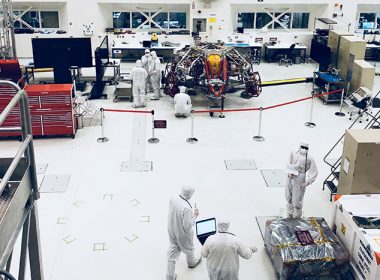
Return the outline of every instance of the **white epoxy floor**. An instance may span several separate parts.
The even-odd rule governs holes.
[[[168,129],[155,131],[160,143],[155,145],[145,144],[145,161],[153,161],[153,172],[131,173],[121,172],[121,162],[130,161],[134,119],[132,114],[107,113],[105,121],[105,135],[111,139],[107,144],[99,144],[96,140],[100,135],[100,127],[86,127],[78,131],[75,139],[65,138],[35,139],[36,163],[48,163],[46,175],[71,175],[66,193],[43,193],[38,203],[45,280],[122,279],[150,280],[165,279],[167,240],[166,228],[169,197],[177,195],[182,185],[190,184],[197,189],[191,202],[196,202],[200,212],[200,219],[224,215],[231,219],[231,230],[247,244],[257,246],[259,250],[250,260],[241,260],[240,279],[245,280],[251,279],[270,280],[275,279],[272,263],[266,254],[260,232],[255,219],[256,216],[275,216],[282,213],[285,207],[284,188],[267,188],[260,170],[283,169],[290,151],[297,148],[300,141],[310,141],[310,153],[316,160],[320,172],[317,181],[308,188],[305,198],[304,212],[306,216],[322,216],[330,223],[333,210],[328,191],[322,192],[322,183],[329,173],[329,167],[321,160],[350,124],[349,118],[339,118],[334,115],[339,105],[323,105],[320,100],[316,100],[314,117],[317,127],[312,129],[303,126],[309,115],[310,105],[309,101],[263,112],[262,134],[266,142],[259,143],[252,140],[258,129],[258,112],[227,113],[225,119],[211,118],[207,114],[195,116],[195,135],[200,141],[192,146],[185,141],[190,135],[190,119],[175,119],[170,98],[165,96],[159,101],[148,101],[148,109],[155,109],[157,119],[168,119]],[[248,100],[241,99],[237,94],[228,95],[225,108],[241,108],[266,106],[309,96],[312,84],[297,84],[264,88],[261,97]],[[257,66],[263,81],[287,78],[312,76],[315,65],[307,64],[280,67],[276,64],[262,64]],[[208,280],[205,260],[196,269],[188,269],[185,259],[182,255],[177,267],[178,280]],[[226,170],[224,160],[237,160],[254,159],[259,170]],[[125,109],[132,108],[129,101],[112,102],[112,88],[109,88],[109,100],[94,100],[98,107]],[[0,141],[1,156],[12,156],[20,142],[14,141]],[[197,109],[207,109],[211,103],[201,95],[192,99]],[[148,139],[151,134],[151,117],[146,117],[146,133]],[[376,93],[380,88],[380,80],[377,76],[375,86]],[[42,182],[43,175],[39,175],[39,181]]]

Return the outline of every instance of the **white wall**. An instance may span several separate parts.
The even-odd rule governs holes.
[[[217,23],[207,23],[207,35],[209,41],[223,40],[236,29],[236,18],[238,12],[244,12],[263,11],[264,7],[275,9],[279,8],[290,7],[291,11],[310,12],[310,31],[296,31],[292,32],[269,30],[267,34],[258,34],[262,37],[278,36],[285,40],[297,40],[309,45],[315,17],[331,17],[335,10],[334,3],[343,4],[343,17],[336,18],[341,23],[334,27],[338,29],[348,29],[348,23],[352,23],[351,31],[355,31],[358,11],[376,10],[380,11],[380,2],[376,0],[343,0],[339,1],[323,0],[266,0],[259,2],[252,0],[211,0],[211,8],[204,8],[204,0],[150,0],[142,2],[135,0],[81,0],[53,1],[41,0],[37,1],[23,0],[13,0],[16,8],[31,6],[41,9],[55,7],[59,10],[61,27],[69,33],[63,36],[82,36],[83,25],[93,24],[94,33],[93,38],[93,44],[97,45],[107,26],[112,28],[112,11],[133,9],[135,7],[156,7],[165,6],[166,10],[174,6],[174,10],[183,9],[188,12],[188,29],[192,30],[192,24],[193,18],[202,18],[217,17]],[[37,35],[20,34],[15,36],[18,57],[31,57],[31,47],[30,38]],[[165,40],[182,40],[183,37],[169,37]],[[123,39],[133,40],[137,38],[127,37]],[[192,40],[188,35],[187,43]],[[323,28],[319,23],[317,27]]]

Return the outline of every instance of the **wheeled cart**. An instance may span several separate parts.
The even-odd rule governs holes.
[[[133,96],[132,85],[132,81],[126,76],[120,76],[118,83],[117,82],[115,93],[114,102],[118,102],[120,98],[121,99],[127,98],[131,101],[129,102],[133,102]]]

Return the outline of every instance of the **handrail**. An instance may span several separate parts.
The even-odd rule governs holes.
[[[29,146],[29,144],[32,140],[32,136],[30,135],[28,135],[22,144],[11,163],[6,172],[0,183],[0,194],[1,194],[7,185],[16,168],[19,163],[21,158],[26,150]]]
[[[344,137],[345,135],[344,133],[343,136],[339,138],[339,139],[336,143],[329,151],[325,156],[323,159],[323,161],[333,169],[337,167],[336,165],[340,162],[341,158],[341,156],[334,164],[330,164],[327,160],[327,158],[337,146]],[[380,124],[378,120],[380,117],[380,111],[373,116],[371,114],[367,113],[372,118],[370,122],[365,126],[365,129],[367,129],[371,127],[374,122]],[[348,129],[351,129],[357,122],[361,117],[360,114],[355,120],[349,127]],[[380,91],[372,98],[373,99],[377,98],[380,94]],[[366,111],[370,105],[368,103],[368,106],[363,110]]]
[[[21,100],[24,93],[21,89],[20,90],[12,99],[6,107],[2,112],[0,115],[0,125],[2,124],[10,113],[11,111],[20,101]]]
[[[17,152],[0,183],[0,196],[7,185],[19,163],[24,153],[29,166],[33,196],[34,200],[39,198],[38,186],[36,174],[35,158],[34,154],[31,119],[30,114],[28,97],[25,91],[21,89],[18,85],[10,81],[0,80],[0,86],[8,86],[18,91],[6,107],[0,114],[0,125],[2,124],[15,106],[19,103],[20,119],[23,143]]]

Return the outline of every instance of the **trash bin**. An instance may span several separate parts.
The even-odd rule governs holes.
[[[82,129],[83,127],[83,115],[81,114],[74,114],[76,121],[76,128],[78,129]]]

